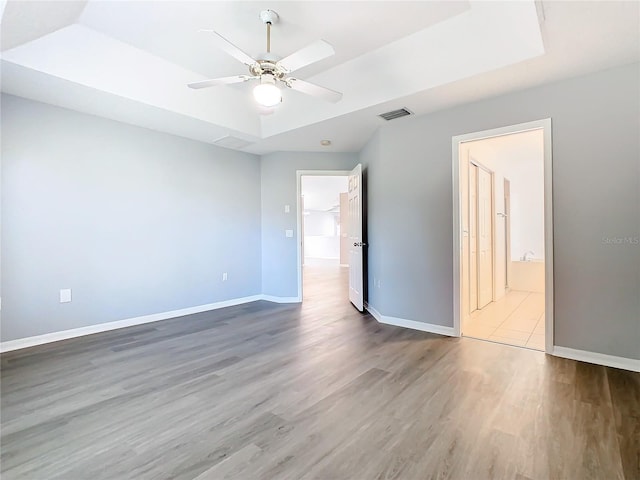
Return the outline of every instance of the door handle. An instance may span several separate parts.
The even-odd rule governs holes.
[[[366,246],[366,243],[362,242],[354,242],[353,246],[355,247],[359,246],[361,246],[359,247]]]

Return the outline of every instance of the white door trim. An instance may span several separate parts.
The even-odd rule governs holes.
[[[454,331],[456,336],[461,336],[461,287],[460,283],[461,275],[461,213],[459,184],[460,180],[459,156],[460,144],[466,142],[539,129],[543,129],[544,143],[544,201],[545,235],[545,352],[551,354],[554,348],[554,329],[553,249],[553,210],[552,187],[552,123],[550,118],[538,120],[494,129],[465,134],[452,137],[453,197],[453,254],[454,322]]]
[[[301,176],[349,176],[352,170],[297,170],[296,173],[296,221],[297,261],[298,298],[301,303],[303,299],[302,265],[303,263],[302,254],[302,245],[303,239],[301,233],[302,222],[301,193]]]

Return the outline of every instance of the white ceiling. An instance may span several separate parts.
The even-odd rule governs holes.
[[[358,151],[383,121],[376,115],[402,106],[421,114],[466,102],[640,60],[640,2],[583,2],[373,1],[332,2],[322,1],[226,2],[152,1],[142,2],[93,0],[58,2],[10,0],[0,7],[2,14],[2,88],[5,92],[210,143],[229,134],[252,143],[241,150],[258,154],[281,150],[327,151]],[[298,77],[344,92],[343,100],[334,105],[287,89],[275,114],[261,117],[250,95],[250,85],[244,84],[200,90],[187,89],[186,83],[208,78],[246,73],[246,67],[215,47],[199,29],[214,29],[253,56],[265,50],[265,29],[257,14],[268,7],[278,12],[282,20],[273,27],[272,50],[282,57],[322,37],[334,46],[336,55],[296,72]],[[321,147],[319,141],[325,138],[333,140],[331,147]]]
[[[307,211],[327,211],[339,205],[339,197],[340,193],[347,192],[348,186],[348,176],[308,176],[301,176],[301,193],[304,198],[304,209]]]

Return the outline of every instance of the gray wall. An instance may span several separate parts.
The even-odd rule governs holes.
[[[555,331],[556,345],[630,358],[640,358],[640,247],[636,240],[640,235],[640,77],[638,63],[483,101],[424,116],[397,120],[383,127],[359,155],[367,170],[368,183],[369,303],[382,314],[453,327],[452,256],[452,136],[550,117],[553,123],[553,150]],[[373,277],[381,279],[381,288],[373,287]],[[619,244],[621,238],[630,238],[631,242]]]
[[[264,294],[282,297],[294,297],[298,295],[297,289],[296,208],[296,194],[297,170],[350,170],[358,163],[358,155],[354,153],[320,153],[298,152],[280,152],[263,156],[261,161],[262,195],[262,286]],[[285,232],[288,228],[294,231],[294,238],[285,238]],[[290,205],[291,209],[290,213],[284,213],[284,205]]]
[[[296,239],[285,237],[285,229],[296,230],[296,170],[348,170],[362,160],[368,184],[368,302],[383,314],[452,327],[452,181],[451,136],[549,117],[553,118],[556,345],[640,359],[640,245],[634,240],[640,237],[640,72],[636,64],[422,116],[397,120],[379,129],[359,155],[290,152],[253,156],[9,96],[2,95],[2,341],[262,293],[282,297],[297,296]],[[73,303],[58,302],[59,288],[73,288]],[[229,272],[229,281],[222,283],[221,272]]]
[[[15,97],[2,95],[2,341],[242,297],[261,293],[260,202],[260,158]],[[58,296],[60,288],[73,288],[73,303],[60,304]],[[228,272],[229,280],[223,284],[221,272]]]

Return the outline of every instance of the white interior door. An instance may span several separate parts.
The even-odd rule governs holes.
[[[511,226],[510,222],[511,218],[510,205],[510,182],[508,179],[504,179],[504,190],[505,220],[505,290],[509,288],[509,284],[511,267],[511,247],[510,249],[511,241]]]
[[[300,235],[302,240],[301,245],[301,255],[302,265],[306,264],[305,263],[305,252],[304,250],[305,244],[304,240],[305,236],[305,218],[306,217],[302,216],[302,220],[300,223]],[[300,212],[304,212],[304,195],[300,195]]]
[[[469,166],[469,256],[469,313],[478,309],[478,257],[477,252],[478,248],[477,221],[478,217],[477,212],[477,190],[478,167],[472,163]]]
[[[504,178],[497,172],[493,174],[493,204],[494,213],[493,244],[494,266],[493,272],[494,276],[493,301],[497,301],[504,297],[506,293],[505,286],[506,280],[506,209],[504,199]]]
[[[362,175],[361,166],[359,163],[349,175],[348,186],[348,197],[349,213],[348,217],[349,239],[349,299],[359,311],[363,311],[364,302],[363,293],[363,255],[362,228],[362,212],[361,189]]]
[[[478,269],[478,308],[482,308],[488,304],[493,300],[493,234],[492,193],[492,174],[482,168],[478,168],[478,252],[479,256]]]
[[[343,266],[348,266],[349,262],[349,206],[348,193],[346,192],[340,194],[339,200],[340,206],[340,264]]]

